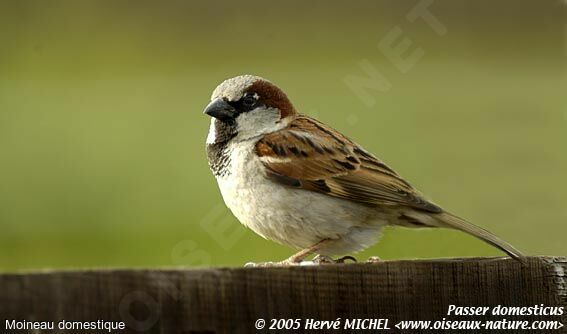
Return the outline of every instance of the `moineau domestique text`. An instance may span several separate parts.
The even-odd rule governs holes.
[[[125,329],[125,323],[120,321],[117,322],[101,320],[93,321],[70,321],[62,320],[57,322],[51,321],[31,321],[23,320],[19,321],[15,320],[5,320],[5,330],[43,330],[47,329],[51,330],[55,329],[66,330],[105,330],[109,332],[116,330],[121,330]]]

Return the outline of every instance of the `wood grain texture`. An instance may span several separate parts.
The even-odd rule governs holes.
[[[525,266],[511,259],[492,258],[402,261],[386,261],[376,264],[325,265],[316,267],[183,269],[167,270],[117,270],[50,272],[0,275],[0,320],[11,319],[45,321],[57,321],[63,319],[75,321],[125,321],[129,329],[119,333],[178,333],[255,332],[254,321],[259,318],[314,318],[320,320],[333,320],[337,318],[389,318],[390,328],[399,320],[438,320],[445,319],[472,320],[501,319],[502,317],[469,317],[447,316],[448,305],[469,306],[532,306],[538,304],[567,307],[567,257],[531,257]],[[551,317],[509,317],[505,318],[536,320],[557,320],[566,325],[567,316]],[[552,333],[567,333],[566,326]]]

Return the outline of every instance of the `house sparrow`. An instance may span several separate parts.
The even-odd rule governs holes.
[[[206,144],[209,165],[217,181],[225,203],[240,222],[264,238],[298,249],[297,253],[285,260],[270,265],[289,265],[298,264],[311,254],[318,254],[317,259],[323,262],[333,262],[330,256],[360,251],[376,243],[385,225],[412,227],[442,227],[456,229],[470,234],[500,249],[518,260],[523,256],[517,249],[487,231],[445,211],[437,205],[428,200],[386,164],[339,132],[312,118],[298,113],[284,92],[266,79],[251,75],[242,75],[224,81],[214,91],[204,113],[212,117]]]

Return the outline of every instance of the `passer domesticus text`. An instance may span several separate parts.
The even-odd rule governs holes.
[[[206,143],[209,165],[217,180],[224,201],[239,221],[263,237],[300,250],[288,259],[276,263],[282,265],[298,264],[310,254],[317,254],[328,260],[330,256],[360,251],[377,242],[383,227],[387,225],[411,227],[441,227],[457,229],[475,236],[502,250],[514,258],[521,259],[521,253],[512,246],[485,230],[449,213],[425,198],[393,170],[373,155],[334,129],[312,118],[298,113],[284,92],[267,80],[257,76],[243,75],[223,81],[213,92],[210,103],[203,112],[212,118]]]

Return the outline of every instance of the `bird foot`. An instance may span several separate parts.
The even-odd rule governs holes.
[[[271,267],[275,266],[276,262],[261,262],[257,263],[253,262],[248,262],[243,266],[246,268],[258,268],[267,267]]]
[[[272,262],[273,261],[267,262],[258,262],[260,263],[249,262],[244,265],[244,267],[248,268],[252,268],[273,267],[282,267],[295,266],[304,265],[303,262],[294,262],[287,260],[282,260],[284,261],[280,261]]]
[[[353,257],[351,256],[345,256],[341,258],[335,260],[327,256],[323,255],[318,255],[313,259],[313,263],[318,264],[339,264],[346,263],[347,259],[355,263],[358,261]]]
[[[316,263],[313,261],[303,261],[293,256],[289,258],[282,261],[271,262],[258,262],[260,263],[249,262],[245,264],[245,267],[281,267],[300,266],[304,266],[313,265]]]
[[[368,263],[373,264],[375,263],[379,263],[383,261],[377,256],[372,256],[365,262]]]
[[[318,255],[311,261],[299,261],[293,257],[282,261],[272,262],[258,262],[260,263],[249,262],[244,265],[244,267],[249,268],[255,268],[278,267],[303,266],[323,265],[330,264],[342,264],[351,261],[356,264],[357,260],[351,256],[345,256],[335,260],[330,257],[322,255]]]
[[[313,260],[314,263],[319,265],[328,264],[334,264],[335,262],[333,259],[327,256],[321,255],[317,255]]]

